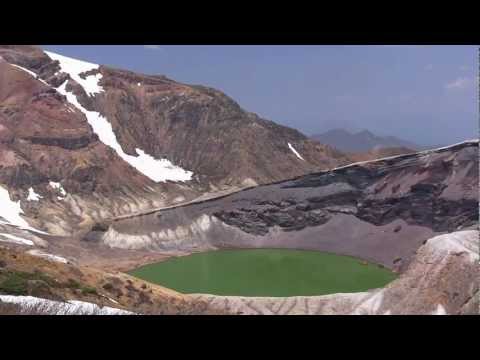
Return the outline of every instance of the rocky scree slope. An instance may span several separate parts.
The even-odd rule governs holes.
[[[144,75],[84,62],[45,52],[35,46],[0,46],[0,186],[9,193],[11,201],[19,203],[30,225],[57,235],[71,235],[103,220],[193,199],[202,194],[223,189],[233,189],[279,180],[346,163],[349,159],[338,151],[310,140],[296,130],[281,126],[245,111],[229,97],[211,88],[181,84],[162,76]]]

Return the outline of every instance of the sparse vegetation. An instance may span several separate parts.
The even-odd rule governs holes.
[[[57,287],[60,285],[54,279],[40,272],[36,271],[32,273],[8,270],[2,270],[0,273],[0,293],[15,295],[35,295],[35,294],[51,287]]]
[[[92,287],[83,285],[77,281],[73,279],[70,278],[64,285],[66,288],[77,289],[84,295],[98,295],[98,293],[96,289]]]
[[[26,281],[23,277],[19,276],[16,274],[12,274],[9,276],[0,283],[0,291],[7,294],[18,295],[26,295],[28,291],[28,287]]]
[[[98,295],[97,290],[93,287],[82,284],[76,280],[71,278],[66,282],[62,283],[43,273],[36,271],[32,273],[9,270],[0,270],[0,293],[11,295],[27,295],[45,297],[58,300],[63,298],[55,294],[54,289],[70,289],[79,291],[83,296],[94,295]]]
[[[89,302],[93,304],[122,308],[136,313],[151,314],[224,313],[216,310],[205,309],[195,301],[189,301],[171,298],[166,294],[155,290],[155,286],[136,279],[116,276],[110,273],[102,273],[94,270],[54,263],[47,263],[42,259],[11,249],[0,248],[0,261],[4,262],[0,270],[0,295],[29,296],[52,301],[38,302],[7,303],[0,300],[0,315],[32,315],[77,314],[81,313],[90,314],[98,312],[92,307],[70,306],[64,302],[70,299]],[[107,304],[106,298],[113,302]],[[16,258],[20,261],[11,261]]]
[[[95,288],[87,286],[81,286],[80,290],[83,295],[98,295],[97,290]]]
[[[69,278],[66,284],[66,287],[75,289],[79,289],[81,286],[81,284],[77,281],[73,279]]]

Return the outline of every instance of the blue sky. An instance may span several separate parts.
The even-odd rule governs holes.
[[[42,46],[47,50],[89,61],[149,74],[161,74],[180,82],[210,86],[221,90],[238,102],[242,107],[263,117],[298,129],[307,135],[335,128],[344,128],[354,131],[366,129],[381,135],[393,135],[425,145],[453,143],[478,136],[478,48],[473,46],[263,46],[172,46],[152,45],[148,46]]]

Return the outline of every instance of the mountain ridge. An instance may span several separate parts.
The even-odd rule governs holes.
[[[323,133],[311,135],[311,138],[320,142],[327,144],[345,152],[366,152],[380,148],[407,148],[413,150],[422,150],[426,148],[406,140],[400,139],[394,136],[379,136],[374,134],[368,130],[364,130],[353,133],[344,129],[333,129]]]

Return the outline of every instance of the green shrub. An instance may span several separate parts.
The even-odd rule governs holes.
[[[82,286],[81,289],[81,293],[84,295],[97,295],[97,290],[95,288],[87,286]]]
[[[45,274],[41,273],[37,271],[30,273],[18,271],[3,271],[0,275],[0,292],[8,294],[17,295],[27,295],[31,287],[38,288],[39,286],[38,282],[43,282],[46,287],[57,287],[60,285],[54,279]]]
[[[81,288],[81,284],[77,281],[73,279],[70,278],[66,284],[65,283],[65,287],[70,288],[76,289],[80,289]]]
[[[0,292],[13,295],[28,295],[28,285],[27,280],[23,277],[16,273],[11,273],[5,278],[0,283]]]

